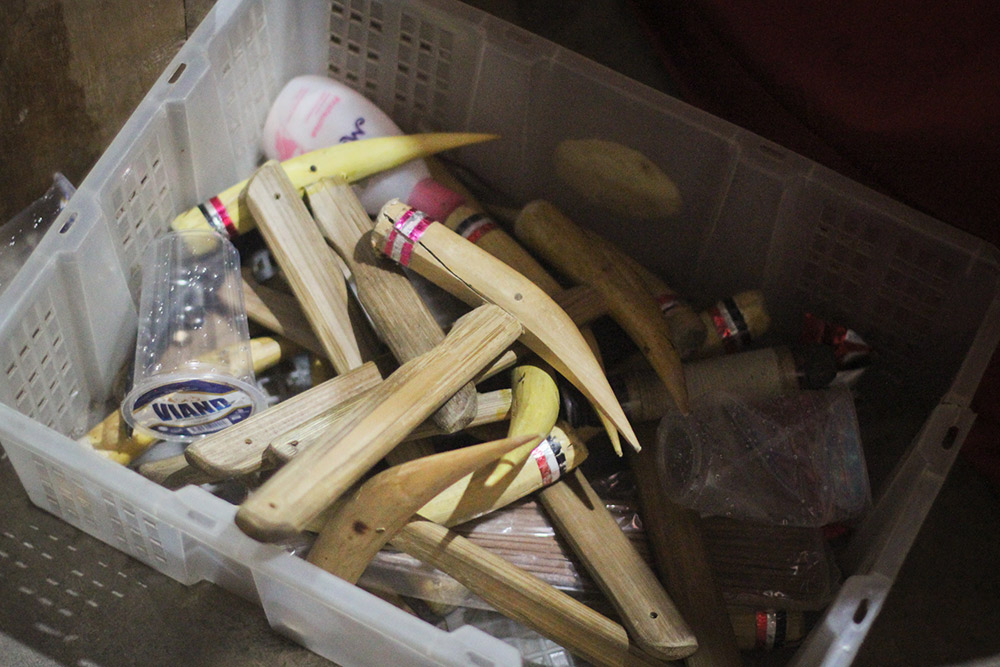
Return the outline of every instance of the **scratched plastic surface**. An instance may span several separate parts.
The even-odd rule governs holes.
[[[50,188],[31,204],[8,221],[0,221],[0,294],[17,273],[75,191],[75,189],[62,174],[56,173]]]
[[[471,625],[484,630],[490,634],[517,648],[523,659],[526,666],[535,667],[586,667],[591,664],[571,654],[559,645],[518,623],[491,609],[459,607],[447,615],[441,625],[450,629]]]

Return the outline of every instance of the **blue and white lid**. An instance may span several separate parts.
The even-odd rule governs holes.
[[[154,383],[134,389],[122,404],[123,417],[133,428],[151,436],[166,440],[192,441],[219,431],[245,420],[266,406],[265,396],[257,387],[233,378],[161,377]]]

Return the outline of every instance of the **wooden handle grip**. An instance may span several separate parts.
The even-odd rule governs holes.
[[[345,421],[353,418],[354,411],[365,408],[359,401],[353,400],[348,404],[342,403],[320,415],[299,424],[271,440],[264,455],[265,459],[277,466],[282,465],[323,438],[324,434]],[[500,422],[508,417],[511,403],[511,389],[502,389],[477,395],[477,412],[467,428]],[[413,442],[442,434],[441,429],[428,420],[406,435],[404,442]]]
[[[447,573],[488,602],[505,615],[524,624],[597,665],[621,665],[625,663],[629,645],[628,635],[621,626],[484,549],[443,527],[425,520],[414,520],[407,524],[391,541],[393,546]]]
[[[237,513],[237,524],[250,536],[267,541],[284,538],[301,530],[438,407],[521,334],[521,326],[514,318],[496,306],[485,305],[458,320],[443,342],[430,351],[407,362],[365,397],[370,409],[353,423],[328,434],[326,438],[292,459],[244,502]]]
[[[245,194],[246,202],[269,248],[276,258],[334,368],[341,374],[361,365],[363,361],[352,328],[342,272],[331,257],[331,253],[296,189],[278,163],[272,160],[260,168],[248,182]]]
[[[710,568],[697,514],[675,504],[667,498],[661,481],[655,443],[651,441],[641,452],[628,458],[638,486],[643,523],[652,552],[654,563],[667,590],[698,640],[698,649],[685,659],[690,667],[740,667],[743,663],[726,607]]]
[[[581,471],[577,470],[558,484],[547,487],[540,492],[539,499],[562,537],[566,540],[614,606],[636,644],[652,656],[668,660],[683,658],[694,652],[697,647],[695,636],[652,571],[622,531]]]
[[[581,559],[615,607],[637,645],[653,656],[668,659],[683,657],[694,651],[696,644],[694,637],[655,576],[622,532],[578,468],[571,474],[539,491],[539,498],[562,535]],[[528,364],[516,367],[512,374],[513,397],[509,435],[536,432],[553,427],[559,412],[560,400],[555,380],[546,366]]]
[[[325,179],[306,189],[314,217],[320,229],[346,263],[354,278],[358,298],[381,337],[399,362],[403,363],[430,350],[444,339],[444,333],[430,311],[400,267],[380,253],[376,253],[367,237],[371,234],[372,223],[350,186],[342,180]],[[476,393],[473,383],[467,383],[434,414],[433,420],[445,433],[453,433],[466,427],[476,414]]]

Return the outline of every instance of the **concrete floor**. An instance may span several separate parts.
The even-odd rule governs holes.
[[[193,665],[233,666],[274,665],[327,666],[331,663],[271,631],[259,607],[211,584],[201,583],[188,588],[30,504],[5,453],[0,452],[0,506],[5,508],[0,520],[0,599],[0,664],[36,667],[70,666],[91,667]]]
[[[15,665],[216,665],[325,665],[330,663],[270,631],[259,608],[207,583],[186,588],[28,504],[6,457],[0,454],[0,501],[6,509],[0,517],[0,638],[0,663]],[[854,664],[865,666],[991,664],[1000,653],[1000,503],[995,488],[960,458],[909,555],[890,595]],[[532,3],[513,0],[469,0],[470,4],[500,16],[654,87],[670,92],[670,83],[621,0],[591,0],[574,5],[553,0]],[[593,39],[596,28],[619,39]]]

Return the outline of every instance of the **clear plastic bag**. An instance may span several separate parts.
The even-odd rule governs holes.
[[[817,391],[807,391],[764,401],[755,401],[719,392],[695,408],[689,417],[667,415],[660,423],[657,435],[666,492],[673,501],[693,509],[705,516],[719,516],[789,526],[817,527],[858,517],[871,503],[870,489],[851,391],[840,387]]]

